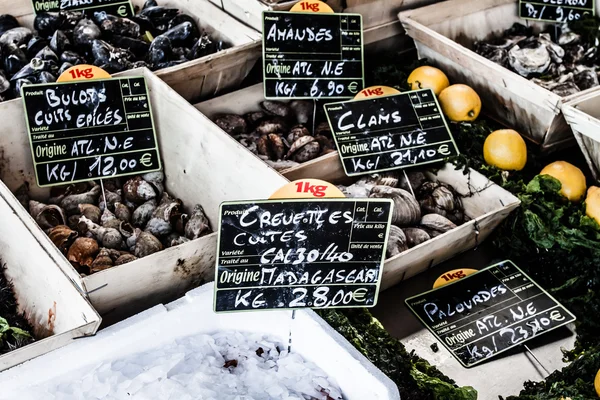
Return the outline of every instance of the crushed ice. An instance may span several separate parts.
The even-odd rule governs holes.
[[[286,347],[264,335],[235,332],[221,332],[213,335],[199,335],[182,338],[148,352],[134,354],[112,361],[108,361],[29,389],[26,393],[19,393],[19,400],[35,399],[54,400],[119,400],[123,399],[166,400],[342,400],[341,391],[318,366],[303,359],[299,354],[287,352]]]

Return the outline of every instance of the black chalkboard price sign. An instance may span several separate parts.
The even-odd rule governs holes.
[[[37,14],[41,12],[77,11],[82,11],[87,14],[92,14],[97,11],[104,11],[111,15],[122,17],[130,17],[135,15],[133,7],[130,0],[32,0],[34,12]]]
[[[595,0],[537,0],[529,1],[519,0],[519,16],[524,19],[529,19],[539,21],[544,21],[556,23],[567,23],[579,20],[586,14],[595,15]]]
[[[21,93],[25,108],[26,120],[38,185],[42,187],[65,184],[103,178],[129,175],[161,170],[161,165],[148,91],[144,77],[135,77],[23,86]]]
[[[407,299],[406,304],[421,321],[458,360],[464,367],[471,367],[545,333],[575,321],[575,316],[565,308],[533,281],[511,261],[504,261],[435,290]]]
[[[351,98],[363,88],[363,55],[362,16],[358,14],[341,14],[264,11],[263,16],[263,54],[264,96],[269,99],[318,99],[323,98],[336,99]]]
[[[390,199],[309,199],[300,200],[275,200],[238,203],[222,203],[216,269],[216,286],[214,308],[217,312],[273,309],[363,307],[373,307],[377,301],[391,217],[392,203]]]
[[[324,107],[347,176],[353,176],[427,164],[441,161],[448,157],[459,154],[458,150],[434,94],[429,88],[400,94],[327,104]]]

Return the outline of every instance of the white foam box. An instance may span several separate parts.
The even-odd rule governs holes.
[[[292,350],[318,366],[339,385],[346,400],[400,400],[397,386],[361,354],[347,341],[311,310],[297,310],[293,319],[291,311],[284,310],[240,313],[217,314],[212,311],[214,284],[207,284],[188,293],[180,299],[170,304],[157,306],[99,332],[95,337],[89,338],[0,374],[1,396],[16,395],[26,387],[48,382],[69,374],[82,368],[160,347],[179,338],[200,334],[211,334],[221,331],[237,331],[266,334],[286,344],[291,331]]]
[[[19,217],[18,209],[22,207],[12,195],[7,195],[8,189],[0,182],[0,261],[7,279],[12,282],[18,306],[18,312],[23,314],[32,328],[34,337],[38,340],[26,346],[0,356],[0,370],[6,369],[71,343],[73,339],[94,334],[100,325],[101,318],[84,297],[73,285],[58,265],[53,254],[48,253]]]
[[[208,0],[158,0],[159,5],[169,7],[177,8],[194,18],[201,29],[206,30],[215,40],[228,42],[232,47],[210,55],[175,66],[156,71],[156,74],[189,101],[196,101],[212,97],[228,90],[235,90],[250,72],[261,54],[260,34],[232,17]],[[0,0],[0,14],[10,14],[15,16],[23,26],[33,29],[34,13],[31,0]],[[136,7],[142,7],[146,0],[132,0],[131,3]]]
[[[600,181],[600,87],[595,90],[583,96],[568,102],[563,105],[563,113],[567,122],[572,128],[575,138],[584,156],[592,174],[597,183]]]
[[[218,229],[219,207],[223,201],[265,199],[288,181],[250,153],[236,141],[222,131],[165,83],[146,68],[119,73],[118,76],[144,76],[148,87],[165,178],[165,190],[183,201],[186,213],[190,214],[194,204],[202,204],[214,230]],[[189,290],[214,278],[217,232],[177,246],[172,247],[146,257],[87,276],[82,278],[40,228],[26,210],[19,205],[14,211],[78,288],[87,295],[97,311],[105,317],[109,312],[112,319],[128,316],[154,305],[174,300]],[[0,195],[12,198],[12,192],[28,182],[32,198],[39,201],[47,201],[50,189],[37,187],[22,100],[16,99],[0,103],[2,119],[0,126],[0,179],[9,187],[0,186]]]
[[[574,143],[573,135],[561,111],[563,104],[584,96],[596,88],[591,88],[564,98],[497,64],[476,53],[472,49],[475,42],[492,38],[518,22],[533,27],[537,33],[551,24],[521,19],[518,13],[519,2],[514,0],[448,0],[437,4],[412,10],[401,12],[399,17],[407,34],[414,39],[420,58],[424,58],[445,72],[453,83],[464,83],[473,87],[482,99],[484,110],[504,125],[517,130],[531,141],[539,145],[542,151],[550,152]]]

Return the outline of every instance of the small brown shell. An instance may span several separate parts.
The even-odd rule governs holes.
[[[296,117],[297,122],[300,124],[306,124],[312,122],[313,114],[315,107],[314,103],[312,101],[302,100],[294,100],[289,103],[289,107],[293,110]]]
[[[162,243],[153,235],[147,232],[141,232],[137,238],[135,245],[134,252],[135,256],[139,258],[145,257],[149,255],[163,250]]]
[[[97,241],[93,239],[89,238],[83,238],[81,237],[76,239],[74,243],[70,247],[67,254],[67,259],[78,266],[86,266],[90,267],[99,251],[99,247]]]
[[[372,187],[370,197],[375,198],[388,198],[393,200],[394,206],[392,217],[392,224],[400,226],[409,226],[417,224],[421,218],[421,211],[417,200],[408,192],[399,188],[392,188],[388,186],[382,186],[381,185]]]
[[[51,204],[43,207],[35,217],[37,224],[45,231],[53,228],[60,225],[67,225],[67,219],[63,209],[56,205]]]
[[[80,215],[82,215],[89,219],[93,222],[97,224],[100,223],[101,213],[101,212],[100,208],[92,204],[81,204],[80,203],[79,208]]]
[[[403,230],[407,239],[407,243],[410,248],[414,247],[418,245],[431,239],[430,235],[425,231],[418,228],[414,228],[404,228]]]
[[[68,219],[68,224],[69,228],[78,232],[80,236],[84,236],[87,232],[87,226],[84,224],[80,224],[80,218],[83,216],[80,214],[74,214],[76,215],[69,216]]]
[[[307,128],[302,125],[297,125],[293,127],[292,127],[286,138],[288,142],[289,143],[293,143],[298,139],[301,137],[306,136],[310,136],[310,133]]]
[[[315,129],[314,136],[321,135],[328,136],[326,137],[331,137],[332,135],[330,126],[328,122],[320,122]]]
[[[135,227],[145,227],[147,223],[151,218],[153,213],[157,206],[157,200],[153,199],[141,205],[135,209],[132,215],[131,222]]]
[[[53,242],[55,246],[59,248],[63,253],[66,252],[78,235],[78,233],[72,230],[68,226],[62,225],[58,225],[50,230],[48,233],[49,239]]]
[[[285,146],[280,136],[274,133],[270,134],[261,136],[257,142],[257,149],[259,154],[267,156],[270,159],[275,161],[282,159],[285,153]]]
[[[115,208],[115,209],[114,213],[115,217],[121,221],[123,221],[128,222],[131,218],[131,212],[125,204],[118,202],[114,204]]]
[[[419,224],[432,238],[439,236],[446,232],[451,230],[457,227],[453,222],[446,218],[438,214],[428,214],[423,216]]]
[[[314,137],[310,136],[303,136],[294,141],[291,147],[286,156],[287,159],[301,163],[311,160],[319,156],[320,152],[320,146],[318,142]]]
[[[252,129],[260,123],[266,117],[266,113],[262,111],[256,111],[254,112],[250,112],[244,115],[244,118],[250,127]]]
[[[293,111],[288,104],[278,101],[266,100],[260,103],[261,107],[268,113],[274,115],[287,119],[293,114]]]
[[[123,189],[123,194],[125,199],[132,202],[136,204],[141,204],[157,197],[157,194],[152,185],[138,176],[137,177],[130,179],[124,184]]]
[[[395,256],[407,250],[408,250],[407,238],[404,233],[402,229],[394,225],[390,225],[390,232],[388,238],[386,254],[387,258]]]
[[[35,218],[42,210],[46,205],[46,204],[39,202],[35,200],[30,200],[28,204],[28,208],[29,212],[30,215]]]
[[[141,176],[143,180],[151,184],[154,188],[156,193],[157,193],[157,197],[161,197],[164,192],[164,171],[156,171],[154,172],[150,172],[145,174]]]
[[[110,255],[106,249],[101,249],[96,257],[90,266],[90,272],[93,273],[108,269],[114,266],[114,263]]]
[[[275,118],[271,118],[267,120],[263,120],[257,127],[256,130],[257,134],[261,135],[266,135],[276,133],[282,133],[287,130],[286,125],[282,120]]]
[[[69,215],[79,213],[79,204],[95,204],[100,196],[101,190],[100,186],[95,186],[87,192],[78,194],[67,195],[61,200],[60,205]]]
[[[246,122],[242,116],[235,114],[225,114],[217,117],[214,122],[223,130],[230,135],[246,133],[247,131],[247,126]]]
[[[114,263],[115,266],[122,265],[138,259],[133,255],[128,253],[120,256]]]
[[[105,209],[101,216],[100,223],[103,227],[108,228],[117,228],[120,224],[121,220],[118,219],[113,212],[112,213],[109,209]]]
[[[184,229],[185,233],[185,237],[191,240],[196,239],[207,234],[211,232],[210,224],[208,219],[202,206],[198,204],[194,206],[193,212],[189,220]]]
[[[104,194],[104,196],[100,196],[99,199],[99,207],[101,211],[105,211],[104,197],[106,197],[106,201],[108,204],[108,208],[109,210],[114,211],[114,205],[116,202],[120,202],[122,198],[122,189],[119,189],[115,191],[110,191],[106,190]]]

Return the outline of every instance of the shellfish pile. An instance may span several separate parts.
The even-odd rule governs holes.
[[[406,177],[401,173],[392,172],[372,175],[361,179],[349,186],[337,185],[347,197],[358,198],[388,198],[393,200],[394,205],[386,256],[390,258],[453,229],[465,222],[466,218],[461,197],[451,185],[430,180],[421,172],[407,172]]]
[[[475,52],[511,70],[541,86],[563,97],[599,85],[596,61],[597,47],[586,43],[581,36],[570,30],[566,24],[559,29],[535,34],[532,27],[527,27],[516,22],[511,28],[505,31],[501,37],[485,42],[475,42]]]
[[[54,82],[60,74],[72,66],[82,64],[93,64],[111,73],[139,67],[146,67],[156,70],[180,64],[221,50],[225,44],[213,40],[205,31],[201,31],[191,16],[181,13],[178,9],[160,6],[153,0],[148,0],[132,19],[119,17],[102,12],[91,12],[85,16],[83,12],[69,11],[57,13],[38,13],[34,20],[34,30],[21,26],[15,17],[8,15],[0,15],[0,102],[20,96],[20,88],[25,84]]]
[[[86,275],[124,264],[160,251],[166,248],[178,245],[211,233],[210,224],[201,205],[195,205],[190,216],[184,212],[182,201],[171,196],[164,189],[164,176],[161,171],[130,178],[122,184],[120,179],[103,180],[104,190],[94,182],[87,182],[52,188],[47,204],[29,199],[27,186],[23,186],[15,193],[20,202],[28,209],[30,214],[77,270],[82,274]]]
[[[316,158],[327,153],[335,151],[335,144],[331,134],[330,128],[327,122],[316,123],[313,119],[314,103],[309,101],[295,100],[288,103],[277,101],[264,101],[260,103],[261,110],[250,112],[244,115],[230,114],[223,114],[216,117],[214,122],[243,145],[278,171],[287,169]]]

